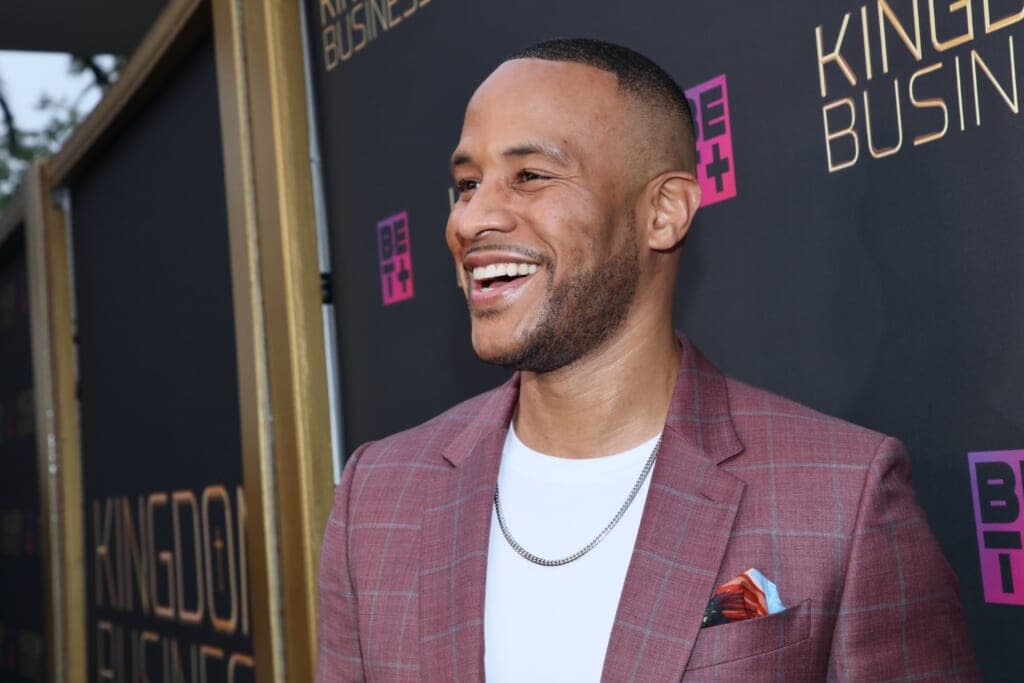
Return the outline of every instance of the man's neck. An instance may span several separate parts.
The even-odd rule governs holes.
[[[516,435],[528,446],[543,453],[571,458],[597,457],[625,451],[649,439],[663,429],[678,371],[680,348],[670,325],[648,332],[626,327],[596,351],[568,366],[549,373],[523,372],[515,418]]]

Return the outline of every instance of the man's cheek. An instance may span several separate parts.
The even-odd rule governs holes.
[[[445,229],[445,241],[450,253],[458,261],[460,260],[461,252],[454,226],[450,220]]]
[[[453,255],[453,266],[456,284],[468,298],[472,281],[461,264],[460,260]]]

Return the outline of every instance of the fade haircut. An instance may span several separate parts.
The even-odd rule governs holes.
[[[629,48],[601,40],[582,38],[560,38],[537,43],[509,55],[504,61],[519,59],[533,59],[584,64],[615,75],[619,90],[628,94],[665,116],[682,131],[684,149],[678,150],[691,171],[696,159],[695,142],[695,127],[691,109],[683,91],[673,78],[652,60]]]

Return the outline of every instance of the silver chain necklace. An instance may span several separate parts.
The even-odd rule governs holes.
[[[500,506],[499,489],[497,483],[494,492],[494,507],[500,528],[504,537],[514,551],[523,558],[533,563],[544,566],[560,566],[568,564],[580,558],[589,552],[605,538],[622,518],[639,492],[643,484],[654,465],[660,446],[662,438],[660,435],[638,478],[625,501],[613,518],[596,537],[578,551],[560,559],[546,559],[529,552],[513,538],[508,528]]]

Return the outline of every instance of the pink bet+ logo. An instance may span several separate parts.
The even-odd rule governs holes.
[[[697,129],[697,175],[702,191],[702,207],[735,197],[737,193],[726,75],[722,74],[710,80],[685,90]]]
[[[1022,549],[1022,536],[1024,532],[1024,518],[1021,507],[1024,496],[1022,481],[1024,477],[1024,450],[980,452],[968,454],[985,602],[1024,605],[1024,553]]]
[[[408,214],[406,210],[377,222],[377,243],[379,259],[382,301],[384,305],[389,305],[410,299],[414,296],[414,291]]]

